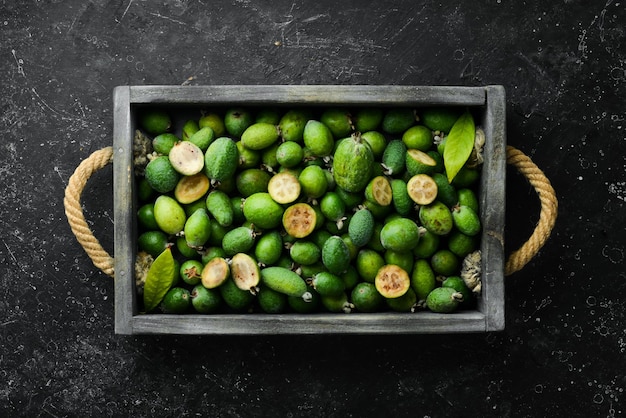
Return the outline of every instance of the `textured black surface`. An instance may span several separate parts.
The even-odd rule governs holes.
[[[147,2],[138,0],[38,1],[0,2],[0,134],[0,226],[0,416],[376,416],[392,410],[398,416],[436,417],[463,416],[616,416],[624,414],[626,328],[624,254],[626,187],[626,65],[626,5],[615,1],[514,2],[506,0],[398,2],[196,1]],[[113,334],[113,282],[94,267],[71,233],[63,211],[63,191],[75,167],[93,151],[112,144],[112,90],[115,85],[168,84],[323,84],[504,85],[507,91],[508,142],[528,153],[552,181],[560,200],[560,215],[551,240],[526,268],[507,279],[507,329],[502,333],[446,336],[121,337]],[[521,244],[531,232],[538,217],[538,200],[525,181],[511,170],[508,181],[506,244],[509,252]],[[84,193],[85,216],[107,250],[113,247],[112,180],[110,166],[93,177]]]

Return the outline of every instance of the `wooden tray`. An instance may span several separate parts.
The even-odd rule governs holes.
[[[121,86],[114,89],[114,174],[115,332],[120,334],[394,334],[490,332],[502,330],[505,323],[504,286],[505,156],[506,152],[505,115],[505,93],[502,86],[469,87],[435,86],[335,86],[331,85],[303,86]],[[175,315],[139,313],[134,278],[137,233],[136,220],[137,201],[135,194],[132,145],[138,109],[148,106],[176,109],[182,112],[205,109],[231,105],[254,106],[327,106],[331,105],[395,107],[402,106],[420,107],[436,105],[470,107],[479,117],[476,123],[484,129],[486,136],[479,197],[482,226],[481,246],[482,256],[482,291],[475,310],[461,311],[451,314],[438,314],[429,312],[403,313],[386,312],[382,313],[253,314]]]

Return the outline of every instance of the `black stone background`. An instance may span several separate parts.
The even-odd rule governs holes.
[[[614,416],[624,415],[626,333],[624,251],[626,188],[626,34],[626,3],[610,0],[513,1],[509,0],[441,1],[207,1],[86,0],[14,1],[0,1],[0,179],[0,416],[209,416],[232,417],[291,416],[356,417],[368,416],[461,417]],[[507,141],[529,154],[551,179],[560,199],[560,216],[551,238],[535,260],[506,281],[506,328],[503,332],[471,335],[182,337],[170,336],[115,336],[113,326],[113,281],[94,267],[68,228],[61,199],[74,168],[93,151],[112,144],[112,91],[115,85],[305,84],[504,85],[507,92]],[[530,234],[538,218],[538,199],[523,178],[508,170],[506,252],[516,249]],[[91,179],[84,193],[84,209],[90,224],[108,251],[113,248],[112,173],[109,165]]]

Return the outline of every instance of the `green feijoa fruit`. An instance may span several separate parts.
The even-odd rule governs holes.
[[[412,288],[409,288],[405,294],[397,298],[389,298],[385,299],[387,304],[393,311],[400,312],[413,312],[416,307],[418,301],[415,293]]]
[[[376,130],[382,122],[384,116],[384,112],[381,108],[365,107],[357,109],[354,115],[353,120],[356,131],[365,132]]]
[[[303,142],[303,135],[306,123],[311,119],[311,113],[302,109],[292,109],[285,113],[281,118],[278,125],[279,130],[282,137],[285,141]]]
[[[446,175],[439,173],[433,173],[431,177],[437,185],[437,199],[443,203],[450,208],[451,208],[458,203],[458,194],[454,186],[449,183]]]
[[[295,167],[301,163],[304,157],[304,151],[301,145],[296,142],[291,141],[287,141],[280,144],[276,150],[276,158],[279,164],[283,167],[288,168]]]
[[[261,158],[262,168],[268,171],[272,172],[276,171],[279,167],[278,161],[276,157],[276,152],[280,144],[277,142],[272,145],[260,151],[256,151],[261,153]]]
[[[406,216],[410,214],[414,207],[414,203],[410,196],[408,191],[406,182],[401,179],[392,179],[390,182],[392,193],[392,200],[393,206],[398,213],[403,216]]]
[[[475,300],[474,294],[469,288],[464,281],[460,276],[448,276],[440,285],[445,288],[446,287],[452,288],[458,292],[462,294],[463,299],[460,303],[459,308],[465,309],[473,307]]]
[[[477,197],[475,193],[472,189],[466,188],[462,188],[458,190],[458,204],[462,206],[466,206],[472,208],[477,214],[479,211],[479,205]]]
[[[145,202],[149,201],[152,197],[155,191],[150,185],[148,181],[145,177],[140,177],[137,186],[137,192],[138,198],[140,202]]]
[[[387,145],[382,156],[382,161],[386,174],[396,177],[400,176],[405,171],[407,147],[401,140],[391,140]]]
[[[184,227],[184,236],[188,245],[193,248],[203,246],[207,241],[209,239],[211,230],[209,225],[210,221],[209,215],[205,209],[198,209],[186,220]]]
[[[224,123],[226,131],[231,135],[237,137],[241,137],[244,131],[250,126],[254,123],[254,119],[251,113],[248,109],[238,107],[236,108],[232,108],[227,110],[224,117]]]
[[[254,150],[263,150],[276,143],[279,137],[279,132],[276,126],[268,123],[254,123],[245,130],[241,136],[241,141],[245,147]]]
[[[290,171],[283,171],[272,176],[267,186],[267,191],[273,200],[281,204],[288,204],[297,200],[301,192],[301,186],[297,176]]]
[[[339,296],[320,296],[321,305],[329,312],[334,313],[349,313],[353,311],[355,306],[348,300],[348,296],[346,292],[342,292]]]
[[[233,196],[229,198],[233,209],[233,224],[241,224],[246,221],[245,217],[243,213],[243,204],[245,200],[242,196]]]
[[[396,265],[388,264],[379,269],[374,282],[377,291],[385,298],[396,298],[405,294],[410,287],[410,279],[408,273],[403,269]]]
[[[410,176],[414,176],[418,174],[430,174],[434,173],[437,166],[437,162],[430,155],[425,152],[415,149],[408,149],[406,155],[406,160],[405,162],[407,171]]]
[[[200,130],[198,123],[195,119],[191,119],[186,121],[183,125],[182,130],[182,134],[181,136],[182,140],[187,140],[194,134]]]
[[[416,120],[416,115],[414,110],[409,108],[392,108],[385,112],[382,122],[382,130],[390,134],[401,134],[415,124]]]
[[[329,238],[333,235],[331,233],[324,229],[318,229],[313,232],[309,237],[310,240],[314,243],[321,249],[328,238]]]
[[[469,254],[477,249],[477,245],[478,241],[476,236],[470,236],[456,230],[453,230],[448,238],[448,249],[460,258],[463,258]]]
[[[335,138],[343,138],[349,135],[353,128],[352,117],[349,111],[343,108],[328,108],[320,115],[320,121],[329,128]]]
[[[321,302],[320,297],[318,293],[314,291],[312,287],[308,286],[308,291],[311,296],[310,300],[306,301],[302,299],[302,297],[287,296],[287,301],[290,308],[297,313],[311,313],[319,311]]]
[[[236,254],[232,258],[230,267],[231,277],[239,288],[243,290],[248,290],[253,293],[257,293],[260,280],[260,270],[256,261],[246,253],[241,252]]]
[[[181,265],[179,270],[180,272],[180,276],[184,282],[190,285],[198,285],[201,281],[201,275],[204,265],[198,260],[185,260]]]
[[[334,139],[331,130],[322,122],[315,120],[309,120],[306,124],[303,133],[303,138],[304,144],[314,156],[322,157],[330,155],[334,147]]]
[[[277,227],[281,224],[283,215],[283,207],[272,199],[269,193],[260,192],[250,195],[244,202],[243,211],[246,219],[257,227],[263,229],[272,229]]]
[[[177,136],[171,133],[166,133],[155,136],[152,141],[152,145],[155,152],[162,155],[168,155],[170,151],[180,140]]]
[[[138,246],[139,250],[144,251],[150,255],[155,258],[165,250],[169,246],[168,240],[168,236],[164,232],[160,231],[148,231],[139,235],[138,240]]]
[[[137,212],[137,216],[139,224],[143,229],[148,230],[158,230],[159,228],[154,217],[154,203],[147,203],[142,205]]]
[[[366,248],[358,252],[355,264],[357,271],[362,280],[366,282],[374,283],[374,281],[379,269],[385,265],[384,257],[379,252]]]
[[[308,236],[315,230],[317,215],[314,209],[309,205],[305,203],[296,203],[296,204],[289,206],[284,212],[282,219],[283,226],[289,237],[296,238],[303,238]]]
[[[391,204],[393,196],[392,192],[391,185],[387,177],[380,175],[372,178],[372,179],[368,184],[365,189],[365,198],[369,201],[381,206],[387,206]]]
[[[340,275],[344,283],[344,287],[347,291],[351,291],[356,285],[360,280],[359,274],[355,266],[350,265],[344,273]]]
[[[411,287],[414,291],[418,300],[422,301],[427,299],[428,294],[437,286],[436,275],[427,259],[419,259],[415,261],[411,275]]]
[[[217,288],[226,282],[230,277],[230,267],[227,261],[222,257],[214,257],[204,265],[201,275],[201,281],[203,286],[209,289]]]
[[[346,208],[346,210],[350,210],[358,206],[362,201],[363,196],[362,193],[356,192],[352,193],[345,190],[337,186],[334,190],[335,193],[337,193],[344,203]]]
[[[389,216],[394,210],[393,205],[389,205],[385,206],[380,205],[368,200],[364,200],[362,203],[362,207],[370,211],[372,214],[375,220],[382,220]]]
[[[375,160],[379,161],[382,157],[385,149],[388,143],[386,137],[381,133],[377,131],[371,131],[361,132],[361,138],[369,145],[372,150],[373,155]]]
[[[200,129],[208,126],[213,130],[216,137],[221,137],[226,133],[225,126],[222,117],[218,114],[214,112],[209,112],[203,114],[198,121],[198,125]]]
[[[173,287],[166,293],[161,303],[161,308],[164,313],[173,314],[181,314],[186,312],[190,308],[191,304],[191,298],[190,293],[187,289],[179,287]]]
[[[443,156],[438,151],[434,150],[431,150],[426,153],[436,162],[436,166],[434,168],[433,172],[443,172],[444,170]]]
[[[326,268],[321,261],[319,261],[309,265],[300,265],[296,267],[294,263],[295,270],[294,271],[304,278],[309,278],[323,271],[327,271]]]
[[[266,171],[256,168],[249,168],[240,172],[236,177],[236,187],[242,197],[247,197],[253,194],[261,192],[267,192],[269,183],[272,176]]]
[[[333,221],[337,221],[342,218],[345,214],[345,205],[343,201],[337,193],[333,192],[327,192],[320,201],[320,208],[323,214],[328,220]]]
[[[238,152],[238,169],[243,170],[251,168],[257,168],[261,164],[262,156],[261,151],[252,150],[245,147],[241,141],[237,141],[236,145]]]
[[[438,131],[448,133],[461,114],[460,108],[444,107],[432,107],[423,109],[420,113],[420,120],[426,127],[433,131]]]
[[[208,191],[210,187],[210,182],[207,176],[203,173],[199,173],[189,176],[183,176],[178,182],[174,190],[174,196],[179,203],[186,205],[200,200]]]
[[[186,220],[186,215],[182,206],[174,199],[166,195],[161,195],[155,200],[154,207],[154,216],[157,224],[162,231],[168,234],[173,235],[183,231]]]
[[[414,149],[419,150],[425,152],[431,148],[433,144],[433,135],[431,130],[426,127],[422,125],[416,125],[411,127],[404,132],[402,136],[402,141],[404,142],[408,149]]]
[[[414,257],[412,251],[406,251],[402,252],[391,250],[387,250],[384,254],[384,259],[386,264],[391,264],[396,265],[403,269],[410,275],[412,271],[414,263]]]
[[[301,191],[308,197],[314,199],[319,198],[325,194],[328,188],[328,181],[325,172],[325,170],[318,166],[311,165],[304,168],[301,172],[298,178],[301,186]]]
[[[213,130],[209,127],[205,127],[200,129],[188,138],[187,141],[195,145],[204,152],[206,151],[215,138],[215,134]]]
[[[480,171],[475,168],[470,168],[463,166],[456,175],[453,179],[451,183],[456,189],[462,188],[466,188],[472,186],[477,182],[480,177]]]
[[[325,296],[338,296],[344,293],[345,287],[344,282],[341,277],[338,276],[329,272],[320,272],[307,281],[320,295]]]
[[[192,290],[190,295],[192,305],[195,311],[199,313],[206,314],[214,313],[220,308],[222,301],[219,291],[216,289],[207,289],[201,284],[197,284]]]
[[[380,238],[380,234],[384,225],[384,224],[380,222],[376,222],[374,226],[372,237],[367,244],[367,248],[371,249],[375,251],[381,252],[386,251],[382,245]]]
[[[412,250],[419,241],[420,236],[418,226],[413,220],[406,218],[397,218],[386,223],[381,230],[380,238],[384,249],[402,252]]]
[[[331,273],[338,274],[345,272],[349,265],[350,261],[350,253],[348,248],[344,241],[340,237],[335,235],[329,238],[324,244],[322,248],[322,262]]]
[[[357,311],[368,313],[379,311],[384,305],[384,298],[378,291],[373,283],[361,282],[354,287],[351,293],[351,300]]]
[[[228,231],[230,227],[226,227],[221,225],[217,222],[210,222],[210,227],[211,231],[210,236],[205,246],[221,246],[223,237]]]
[[[422,226],[419,226],[420,239],[418,243],[414,248],[413,253],[416,258],[428,258],[432,256],[439,247],[440,241],[440,237]]]
[[[437,287],[430,292],[426,299],[426,305],[432,312],[441,313],[450,313],[456,310],[463,297],[461,293],[452,288],[446,287]]]
[[[321,251],[319,247],[312,242],[307,240],[298,240],[292,244],[289,250],[290,256],[295,263],[303,265],[311,265],[319,261],[321,257]]]
[[[360,247],[357,247],[353,242],[348,233],[345,233],[340,236],[348,248],[350,255],[350,261],[352,262],[356,257],[359,251]]]
[[[143,111],[140,116],[140,124],[145,131],[151,134],[156,135],[161,134],[166,132],[170,129],[172,124],[171,119],[168,113],[162,110],[156,109],[148,109],[150,110]]]
[[[419,212],[419,219],[422,225],[431,232],[437,235],[447,235],[453,229],[453,222],[452,215],[449,208],[443,203],[437,200],[430,204],[420,207]]]
[[[356,211],[350,220],[348,227],[348,233],[354,245],[358,247],[364,247],[370,240],[374,231],[374,223],[375,225],[374,217],[369,209],[361,209]]]
[[[209,193],[206,199],[206,206],[208,211],[221,226],[228,227],[233,223],[234,211],[229,197],[225,192],[218,190],[214,190]]]
[[[213,259],[218,257],[225,258],[226,254],[221,246],[212,246],[204,249],[201,254],[201,262],[205,265],[209,263]]]
[[[259,306],[264,313],[273,314],[277,314],[285,312],[289,306],[288,300],[288,296],[283,293],[277,292],[266,286],[262,286],[259,291],[257,295],[257,299]]]
[[[267,267],[261,270],[261,281],[268,287],[278,292],[291,296],[300,297],[306,300],[311,298],[311,294],[308,290],[305,280],[296,273],[286,268],[282,267],[273,266],[271,267]]]
[[[459,231],[466,235],[473,236],[477,235],[481,229],[481,223],[477,213],[472,209],[470,207],[461,205],[457,205],[452,208],[452,216],[454,224]]]
[[[349,139],[344,141],[338,146],[333,158],[333,175],[337,186],[349,192],[362,192],[370,180],[374,162],[374,158],[371,148],[361,138],[359,134],[355,134]]]
[[[176,237],[175,246],[178,251],[184,258],[191,259],[197,258],[199,249],[189,246],[185,237],[183,236]]]
[[[160,193],[167,193],[175,189],[181,175],[174,169],[167,156],[159,156],[148,163],[145,168],[144,174],[145,178],[152,189]]]
[[[459,258],[453,253],[447,249],[441,249],[436,252],[432,255],[430,262],[432,268],[435,273],[444,276],[450,276],[455,274],[459,272]]]
[[[205,173],[210,179],[218,181],[224,181],[232,177],[236,170],[239,162],[237,146],[234,141],[226,137],[219,137],[210,144],[205,154]]]
[[[244,312],[249,310],[255,298],[254,294],[248,290],[243,290],[239,288],[231,278],[229,278],[222,283],[218,288],[221,296],[226,305],[235,312]]]
[[[264,108],[257,111],[256,115],[255,122],[259,123],[268,123],[274,125],[278,125],[280,121],[281,117],[281,110],[277,108]]]
[[[255,240],[255,234],[249,227],[241,226],[228,231],[224,236],[222,242],[222,246],[227,255],[231,256],[241,252],[247,252],[253,247]]]
[[[282,254],[283,245],[283,241],[279,231],[273,230],[261,235],[257,240],[254,252],[257,261],[266,265],[272,265],[276,263]]]

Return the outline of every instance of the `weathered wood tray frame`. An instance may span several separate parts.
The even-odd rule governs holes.
[[[412,86],[337,86],[333,85],[301,86],[119,86],[114,91],[114,178],[115,332],[119,334],[398,334],[486,332],[502,330],[505,323],[504,292],[505,149],[506,145],[505,120],[505,92],[502,86],[468,87]],[[132,147],[137,109],[145,106],[180,107],[202,109],[235,105],[251,106],[275,105],[288,106],[408,106],[420,107],[432,105],[465,106],[472,108],[480,116],[476,123],[482,126],[486,134],[480,191],[481,217],[483,228],[481,240],[482,260],[482,293],[475,310],[446,314],[438,314],[427,312],[409,313],[291,314],[245,314],[185,315],[139,314],[134,281],[134,266],[136,251],[136,208]]]

